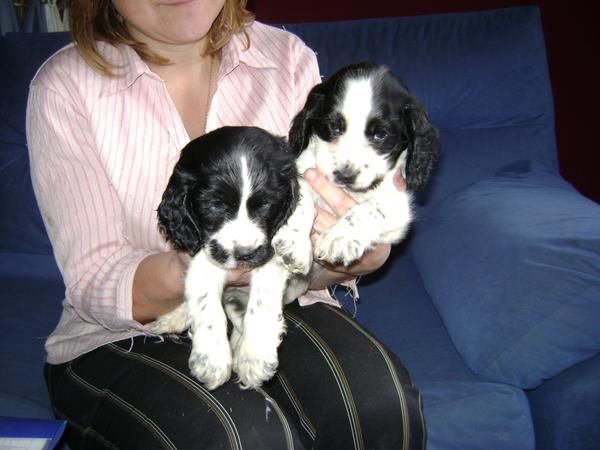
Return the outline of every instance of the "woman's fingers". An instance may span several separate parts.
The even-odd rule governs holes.
[[[314,168],[309,168],[304,173],[304,178],[310,185],[313,190],[318,193],[331,209],[336,216],[341,216],[357,203],[344,190],[337,186],[329,180],[324,175]]]

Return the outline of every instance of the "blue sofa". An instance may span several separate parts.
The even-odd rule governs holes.
[[[394,248],[390,262],[382,270],[360,281],[360,301],[356,307],[343,298],[358,318],[401,357],[421,391],[428,430],[428,449],[521,449],[566,450],[599,448],[600,436],[600,206],[582,196],[559,175],[555,144],[553,102],[539,12],[534,6],[480,12],[360,21],[286,25],[317,52],[323,76],[348,63],[369,60],[385,63],[398,73],[427,107],[441,134],[443,152],[431,185],[416,201],[417,219],[407,240]],[[66,34],[10,34],[0,39],[0,201],[3,210],[0,225],[0,355],[1,361],[0,416],[48,418],[52,416],[42,376],[44,340],[59,318],[64,289],[31,188],[24,128],[28,84],[40,63],[70,39]]]

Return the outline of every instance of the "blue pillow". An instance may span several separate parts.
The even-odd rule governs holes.
[[[416,224],[412,249],[415,262],[423,278],[425,285],[459,352],[471,369],[485,379],[530,389],[574,364],[590,357],[600,350],[600,206],[582,196],[558,176],[550,173],[530,173],[522,167],[528,162],[517,162],[497,176],[477,182],[444,202]]]

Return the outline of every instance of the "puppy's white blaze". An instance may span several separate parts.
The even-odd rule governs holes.
[[[347,123],[347,130],[343,138],[355,143],[361,142],[366,145],[364,133],[364,127],[370,114],[372,106],[372,91],[371,80],[367,78],[352,79],[347,83],[343,101],[341,107],[343,115]]]
[[[255,248],[263,244],[266,240],[266,236],[259,226],[252,221],[248,214],[247,204],[248,200],[252,193],[252,188],[253,182],[246,158],[241,156],[240,161],[241,195],[239,208],[234,219],[225,223],[221,229],[215,234],[214,238],[227,250],[231,252],[237,247]]]

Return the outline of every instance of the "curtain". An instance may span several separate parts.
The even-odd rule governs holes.
[[[57,4],[57,0],[44,0],[43,3],[46,19],[47,31],[52,32],[65,31],[69,31],[69,12],[68,8],[63,8],[63,13],[61,16],[61,12]]]
[[[45,9],[43,6],[41,1],[34,0],[29,2],[28,6],[27,6],[21,27],[21,31],[28,32],[44,32],[48,31]]]
[[[14,0],[0,0],[0,35],[10,32],[15,32],[20,30],[19,23],[15,11],[13,3]]]
[[[58,0],[0,0],[0,36],[10,32],[16,32],[20,31],[27,32],[60,32],[69,30],[69,24],[70,12],[68,7],[64,6],[65,2]],[[16,6],[19,14],[16,13],[15,7]]]

